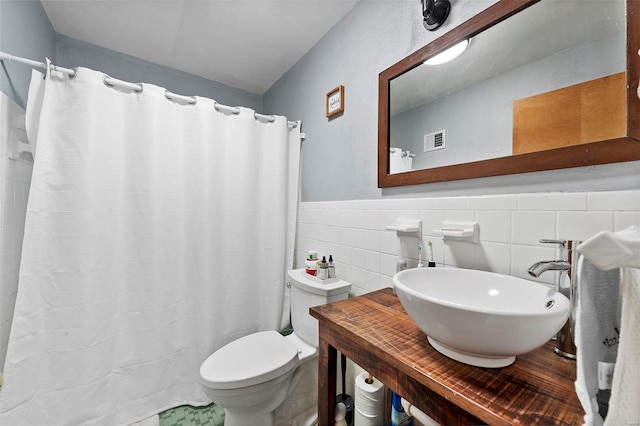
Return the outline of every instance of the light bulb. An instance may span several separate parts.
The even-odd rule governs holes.
[[[438,54],[423,62],[428,65],[437,65],[445,63],[450,61],[457,57],[465,51],[469,43],[469,39],[465,39],[465,40]]]

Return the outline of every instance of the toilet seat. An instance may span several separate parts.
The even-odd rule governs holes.
[[[298,363],[298,349],[280,334],[274,331],[265,331],[251,334],[229,343],[216,351],[204,361],[200,369],[200,375],[205,385],[213,389],[229,389],[252,386],[274,379],[293,369]]]
[[[299,361],[302,362],[311,357],[317,354],[317,347],[313,346],[306,342],[298,336],[296,332],[294,332],[286,336],[285,335],[285,339],[297,348]]]

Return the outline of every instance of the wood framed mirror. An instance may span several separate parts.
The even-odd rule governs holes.
[[[378,151],[378,187],[383,188],[640,160],[640,101],[638,93],[640,74],[640,2],[632,0],[606,0],[595,2],[571,2],[552,0],[501,0],[379,74]],[[431,66],[423,62],[465,40],[469,40],[469,46],[463,54],[447,64]],[[532,23],[530,32],[525,32],[526,23]]]

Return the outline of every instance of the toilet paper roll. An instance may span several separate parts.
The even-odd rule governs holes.
[[[363,414],[358,410],[356,408],[354,415],[354,426],[378,426],[386,424],[384,423],[382,415],[370,416]]]
[[[384,405],[385,401],[384,394],[384,385],[379,381],[374,378],[372,383],[366,383],[369,373],[365,372],[356,377],[355,384],[355,405],[354,426],[366,426],[379,425],[384,423]]]

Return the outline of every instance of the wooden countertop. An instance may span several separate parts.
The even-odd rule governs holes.
[[[552,342],[531,352],[517,357],[516,362],[510,366],[496,369],[479,368],[460,363],[444,356],[431,347],[425,336],[407,315],[396,296],[389,288],[310,309],[310,314],[319,320],[320,328],[319,367],[319,417],[322,425],[330,419],[335,393],[335,365],[335,348],[442,424],[521,424],[525,425],[582,424],[584,413],[575,393],[575,362],[555,355]]]

